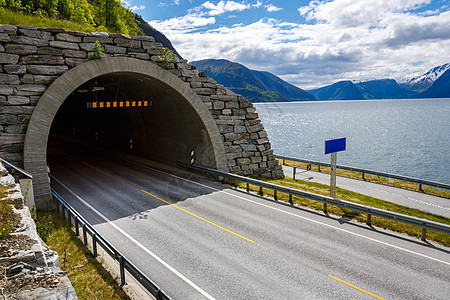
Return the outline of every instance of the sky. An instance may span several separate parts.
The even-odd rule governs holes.
[[[434,67],[450,62],[450,4],[448,0],[256,0],[219,1],[208,0],[123,0],[123,4],[142,17],[169,39],[181,56],[189,61],[208,59],[225,59],[240,63],[251,69],[270,72],[303,89],[309,89],[323,86],[343,80],[367,80],[389,78],[398,80],[412,74],[425,72]]]

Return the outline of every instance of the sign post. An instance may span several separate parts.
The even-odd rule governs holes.
[[[325,155],[327,154],[331,154],[331,162],[330,183],[330,197],[335,198],[336,198],[336,174],[337,156],[337,152],[346,150],[346,138],[341,138],[339,139],[334,139],[326,141],[325,142]],[[327,205],[328,204],[324,203],[324,213],[327,213]]]

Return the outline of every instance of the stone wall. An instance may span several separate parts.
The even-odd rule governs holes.
[[[7,299],[77,299],[76,294],[69,280],[59,268],[59,261],[57,253],[49,249],[45,243],[40,239],[37,233],[35,224],[32,218],[28,207],[24,206],[22,194],[20,190],[20,185],[16,183],[14,177],[10,175],[0,160],[0,188],[5,189],[6,193],[5,197],[0,199],[0,201],[6,201],[14,205],[13,210],[16,216],[18,225],[8,237],[0,239],[1,254],[0,259],[0,286],[2,298]]]
[[[72,32],[61,29],[38,29],[27,26],[0,25],[0,149],[5,152],[2,157],[16,164],[23,165],[23,147],[28,123],[35,107],[41,97],[54,80],[67,71],[90,59],[93,45],[98,40],[104,48],[106,56],[123,56],[151,62],[167,69],[189,85],[199,95],[215,120],[224,144],[229,171],[241,175],[279,178],[283,177],[282,169],[275,157],[265,130],[254,107],[247,99],[228,90],[182,59],[175,56],[171,65],[163,65],[159,58],[163,51],[162,45],[155,42],[153,37],[143,36],[133,37],[121,34],[93,33]]]

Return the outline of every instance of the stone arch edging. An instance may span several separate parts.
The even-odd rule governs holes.
[[[23,155],[24,168],[34,176],[34,192],[38,202],[45,198],[50,199],[50,186],[48,182],[47,167],[47,148],[48,138],[53,120],[61,105],[74,90],[87,81],[105,74],[120,72],[135,73],[148,76],[161,81],[179,93],[194,109],[203,123],[209,135],[215,156],[217,169],[228,172],[228,165],[221,135],[215,121],[198,94],[194,92],[188,84],[175,75],[153,63],[134,58],[124,57],[105,57],[99,60],[91,60],[74,67],[63,74],[52,83],[41,97],[32,114],[29,122],[25,137]]]

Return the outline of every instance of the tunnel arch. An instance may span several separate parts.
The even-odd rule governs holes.
[[[129,73],[142,75],[151,78],[159,83],[160,88],[165,88],[178,95],[177,99],[180,99],[193,110],[204,127],[211,144],[216,168],[223,171],[228,171],[228,166],[225,154],[225,148],[218,128],[214,119],[200,97],[190,88],[189,84],[183,81],[177,76],[153,63],[129,57],[106,57],[99,60],[91,60],[71,69],[63,74],[52,83],[41,97],[31,116],[25,137],[23,155],[24,168],[33,174],[34,190],[37,207],[45,207],[50,198],[50,187],[47,172],[47,147],[51,126],[56,115],[61,106],[73,91],[89,80],[108,74],[119,73]]]

